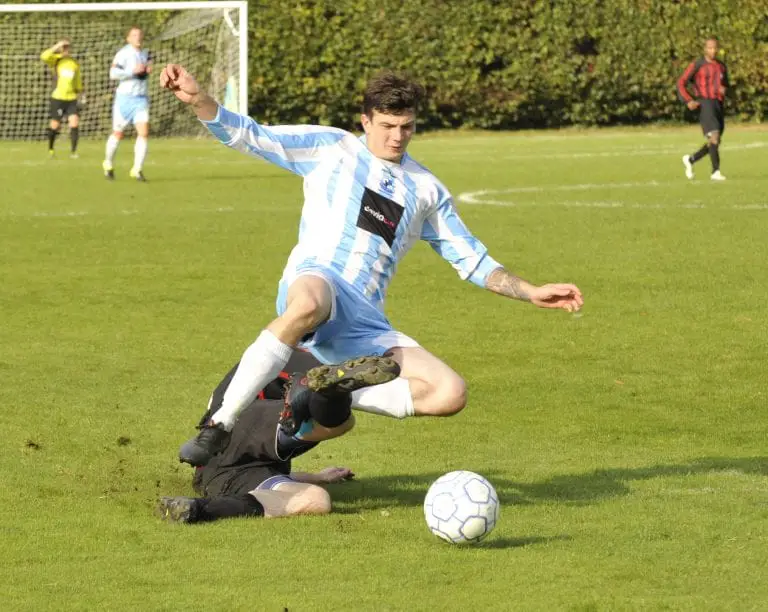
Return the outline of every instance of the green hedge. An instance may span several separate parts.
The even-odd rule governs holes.
[[[422,119],[431,127],[505,128],[682,120],[687,112],[675,97],[675,80],[689,62],[701,53],[702,37],[711,33],[720,37],[732,77],[727,112],[744,120],[763,120],[768,108],[768,3],[764,0],[595,0],[590,3],[585,0],[307,0],[303,1],[255,0],[250,3],[250,100],[252,114],[269,122],[314,122],[348,126],[355,125],[364,81],[379,68],[390,67],[411,73],[427,86],[430,100]]]
[[[351,127],[357,124],[362,89],[367,78],[383,67],[407,71],[425,84],[430,98],[421,118],[428,127],[508,128],[679,121],[689,112],[676,100],[675,79],[700,52],[703,36],[714,33],[721,39],[732,78],[727,111],[743,120],[763,121],[768,111],[768,2],[764,0],[422,0],[251,0],[249,4],[250,108],[252,115],[270,123],[309,122]],[[169,14],[143,13],[136,20],[150,29],[161,26]],[[134,16],[120,15],[126,23]]]

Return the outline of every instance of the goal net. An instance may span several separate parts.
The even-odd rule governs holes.
[[[219,102],[233,110],[247,114],[247,1],[212,2],[127,2],[0,5],[0,139],[31,140],[44,138],[49,120],[49,100],[54,87],[53,70],[40,60],[41,53],[63,38],[71,39],[71,56],[80,63],[86,100],[80,111],[80,133],[82,137],[104,137],[110,132],[113,97],[117,82],[109,80],[109,69],[115,53],[124,45],[127,30],[134,25],[142,28],[145,34],[144,47],[149,51],[154,65],[149,84],[151,134],[155,136],[196,136],[204,131],[191,112],[185,112],[172,94],[159,88],[159,72],[166,63],[178,63],[186,67]]]

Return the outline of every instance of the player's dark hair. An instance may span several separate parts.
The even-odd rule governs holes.
[[[391,71],[384,71],[374,76],[367,84],[363,98],[363,113],[369,117],[376,111],[387,114],[398,115],[417,110],[424,96],[424,87],[404,76]]]

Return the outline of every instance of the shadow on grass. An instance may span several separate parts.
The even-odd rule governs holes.
[[[504,478],[494,469],[475,469],[491,481],[496,489],[503,504],[520,505],[553,502],[559,502],[571,505],[591,504],[607,499],[627,495],[631,490],[627,483],[661,477],[696,475],[711,472],[733,471],[743,474],[768,475],[768,457],[735,458],[707,457],[680,464],[664,464],[639,468],[618,468],[592,471],[583,473],[559,475],[539,482],[527,483],[517,482]],[[333,487],[332,494],[335,501],[335,510],[342,513],[355,513],[360,511],[401,505],[410,506],[420,506],[431,483],[443,474],[437,473],[413,475],[400,475],[363,478]]]
[[[573,504],[586,504],[593,503],[609,498],[626,495],[631,491],[627,483],[640,480],[649,480],[654,478],[696,475],[713,472],[733,471],[743,474],[768,475],[768,457],[735,458],[717,457],[708,457],[681,464],[664,464],[638,468],[596,470],[581,474],[569,474],[557,476],[538,483],[520,484],[515,485],[515,490],[531,503],[542,501],[560,501]]]
[[[484,540],[479,544],[475,545],[474,549],[495,549],[518,548],[558,541],[569,541],[573,539],[570,535],[558,535],[556,536],[536,536],[513,538],[493,538],[491,535],[488,540]]]

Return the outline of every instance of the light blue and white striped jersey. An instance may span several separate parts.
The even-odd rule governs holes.
[[[147,64],[150,60],[149,52],[145,49],[136,49],[132,46],[127,44],[118,51],[113,60],[110,70],[110,79],[120,81],[116,89],[116,94],[135,96],[148,96],[148,80],[146,75],[141,78],[133,74],[135,67],[140,64]]]
[[[449,192],[430,172],[406,154],[400,164],[377,159],[365,146],[365,140],[338,128],[309,125],[287,126],[262,126],[252,119],[229,111],[220,106],[215,120],[204,123],[215,137],[227,146],[264,159],[304,177],[304,201],[298,239],[283,273],[283,281],[290,283],[300,269],[309,266],[327,267],[333,270],[381,310],[388,285],[400,261],[417,240],[422,239],[453,266],[461,277],[484,287],[487,275],[501,265],[488,255],[486,247],[472,235],[458,215]]]

